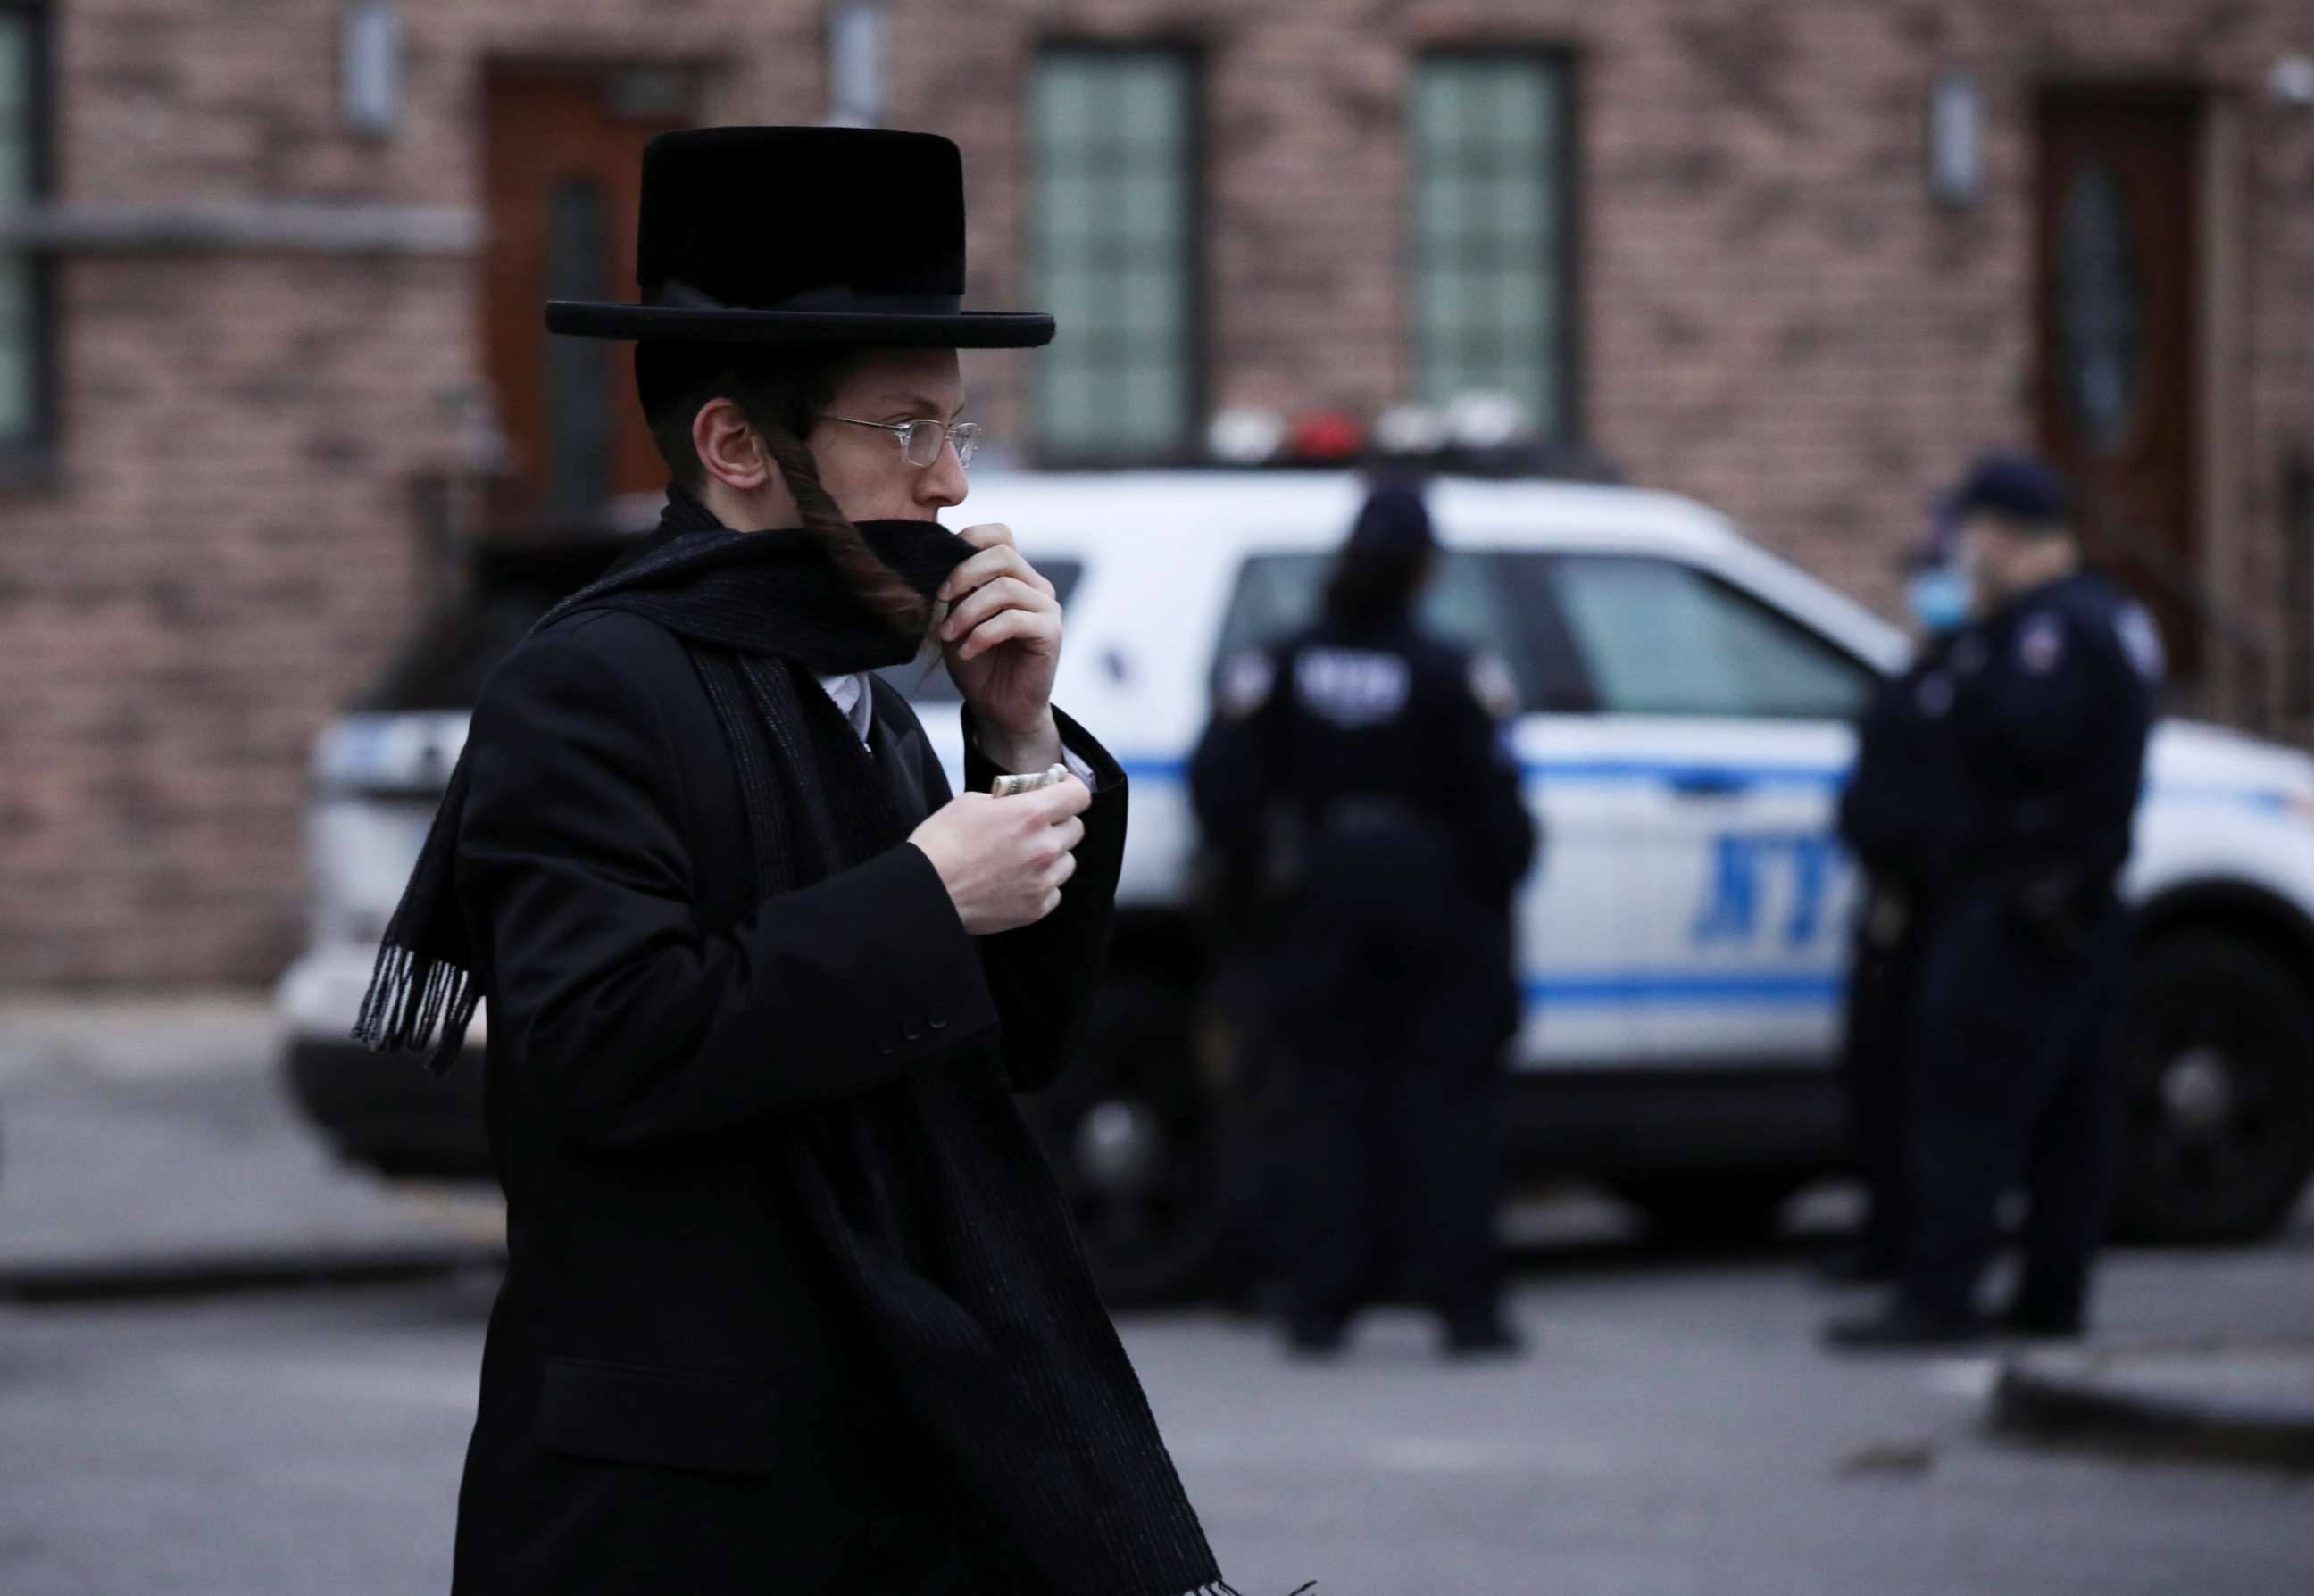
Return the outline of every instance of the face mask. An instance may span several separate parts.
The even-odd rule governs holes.
[[[1968,619],[1972,595],[1969,581],[1962,572],[1950,567],[1938,567],[1921,571],[1909,578],[1905,589],[1909,606],[1921,625],[1933,634],[1957,630]]]

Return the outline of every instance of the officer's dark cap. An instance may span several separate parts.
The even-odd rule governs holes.
[[[1435,547],[1431,521],[1419,487],[1409,481],[1388,481],[1375,486],[1359,513],[1349,536],[1349,547],[1373,551],[1421,551]]]
[[[1980,456],[1949,500],[1956,517],[1962,518],[1979,514],[1995,516],[2026,529],[2059,533],[2069,526],[2073,494],[2064,477],[2041,461],[2028,454],[1999,453]]]

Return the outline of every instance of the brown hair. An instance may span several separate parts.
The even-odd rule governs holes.
[[[649,342],[636,345],[636,373],[649,429],[675,481],[698,494],[708,476],[693,442],[692,428],[699,410],[715,398],[728,398],[741,410],[764,443],[799,511],[803,528],[813,537],[862,599],[910,637],[923,638],[930,630],[932,605],[879,558],[822,484],[808,440],[820,414],[859,358],[857,351],[817,352]]]

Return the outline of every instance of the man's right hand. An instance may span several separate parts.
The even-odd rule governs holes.
[[[1062,886],[1075,871],[1074,848],[1085,833],[1081,816],[1091,802],[1091,793],[1073,776],[1048,787],[1001,798],[976,792],[958,796],[922,823],[909,838],[930,860],[950,895],[967,934],[981,936],[1014,930],[1040,921],[1060,904]]]

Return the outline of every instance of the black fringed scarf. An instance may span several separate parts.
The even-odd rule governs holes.
[[[1012,1100],[997,1047],[982,1055],[782,1117],[765,1134],[915,1417],[953,1465],[953,1473],[1053,1591],[1069,1596],[1170,1596],[1227,1590],[1089,1274],[1060,1195]],[[907,834],[870,755],[814,677],[906,662],[916,645],[858,599],[806,532],[731,533],[680,488],[670,489],[663,543],[554,608],[540,628],[583,610],[616,609],[644,615],[684,639],[709,693],[735,763],[753,840],[759,899],[802,887],[889,849]],[[437,1073],[454,1062],[481,993],[452,877],[467,778],[462,755],[383,948],[354,1036],[374,1050],[426,1050]],[[930,594],[971,550],[933,523],[867,523],[861,527],[879,557],[919,591]]]

